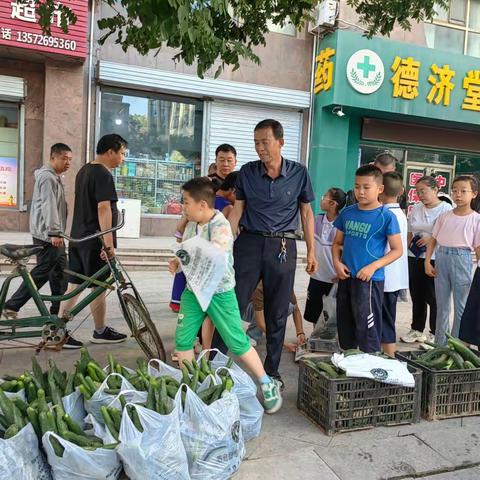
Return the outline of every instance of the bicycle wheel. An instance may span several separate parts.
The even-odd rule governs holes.
[[[149,359],[156,358],[166,361],[166,354],[162,340],[148,312],[134,296],[128,293],[121,293],[119,296],[121,307],[126,321],[131,331],[133,336],[145,354]]]

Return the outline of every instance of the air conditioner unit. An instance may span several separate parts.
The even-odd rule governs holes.
[[[309,24],[309,33],[318,33],[324,30],[329,27],[333,27],[335,23],[337,11],[337,0],[321,0],[316,7],[313,12],[313,20]]]

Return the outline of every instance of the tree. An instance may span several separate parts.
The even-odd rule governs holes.
[[[178,50],[173,61],[183,61],[189,65],[197,63],[197,74],[201,77],[219,61],[220,65],[214,75],[219,75],[225,65],[232,65],[235,69],[239,68],[241,57],[259,64],[260,59],[253,51],[256,46],[265,45],[269,22],[283,26],[289,21],[299,29],[303,28],[318,0],[101,0],[113,9],[112,15],[98,20],[98,26],[104,33],[100,40],[101,45],[112,35],[125,52],[131,46],[143,55],[167,46]],[[376,34],[389,35],[397,22],[403,29],[410,30],[412,21],[418,22],[431,19],[435,12],[435,4],[448,8],[448,0],[346,0],[348,5],[352,6],[367,29],[366,34],[369,38]],[[35,0],[43,29],[48,33],[51,19],[57,0]],[[65,6],[61,6],[62,28],[67,31],[69,22],[74,23],[74,13]],[[26,3],[30,0],[18,0]]]

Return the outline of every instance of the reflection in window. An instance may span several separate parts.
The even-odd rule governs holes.
[[[426,23],[425,26],[426,42],[428,47],[456,53],[463,53],[464,49],[464,39],[465,31],[433,24]]]
[[[114,132],[123,136],[129,143],[129,147],[126,162],[114,172],[119,196],[126,198],[140,199],[142,203],[142,214],[181,214],[181,184],[200,173],[203,107],[202,102],[193,100],[162,95],[139,96],[133,93],[114,90],[102,92],[101,113],[101,135]]]

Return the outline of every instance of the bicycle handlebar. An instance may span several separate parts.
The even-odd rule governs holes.
[[[88,236],[77,239],[73,238],[69,236],[63,232],[48,232],[48,237],[60,237],[72,243],[79,243],[94,239],[109,233],[116,231],[120,229],[124,226],[125,222],[125,211],[123,208],[119,213],[119,221],[116,226],[111,228],[104,231],[97,232]]]

